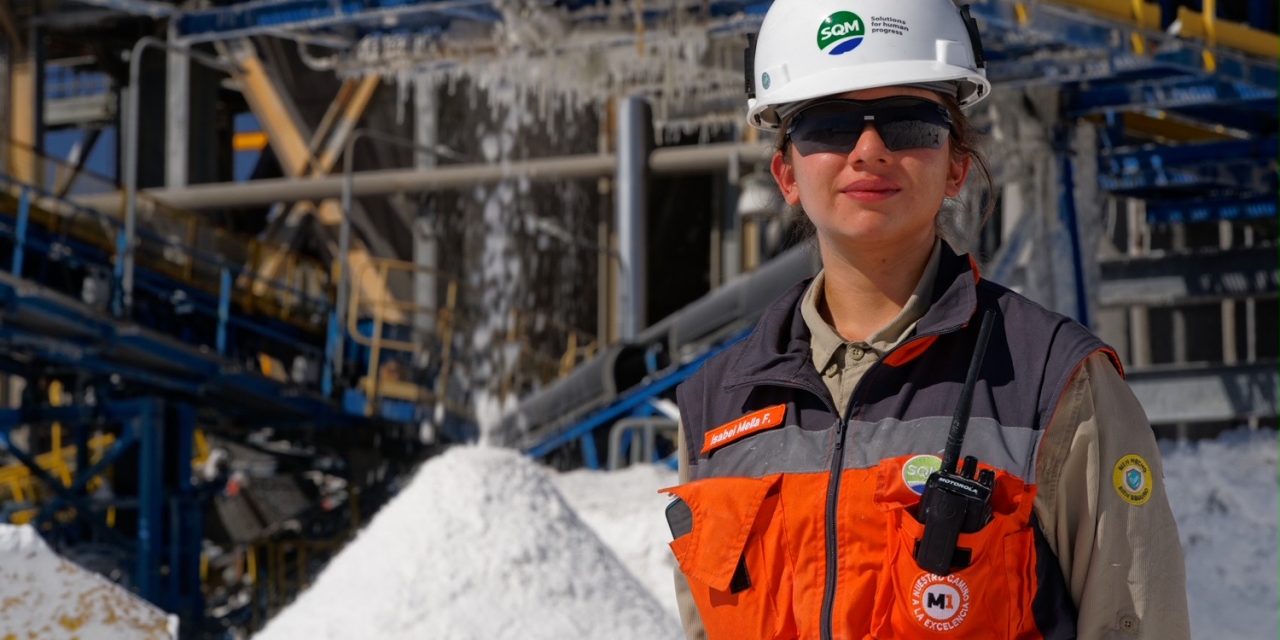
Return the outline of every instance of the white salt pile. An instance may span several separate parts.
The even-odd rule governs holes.
[[[48,639],[139,640],[168,639],[177,637],[177,619],[103,577],[62,558],[52,551],[31,527],[0,524],[0,639],[25,639],[32,638]]]
[[[1194,638],[1214,638],[1222,640],[1276,638],[1280,620],[1277,584],[1277,441],[1275,432],[1240,429],[1224,433],[1216,439],[1189,443],[1166,443],[1162,448],[1167,488],[1185,554],[1192,633]]]
[[[588,524],[622,561],[625,566],[649,589],[674,619],[678,619],[673,582],[675,561],[667,543],[671,537],[664,513],[670,497],[658,493],[658,489],[678,485],[677,474],[672,470],[652,465],[637,465],[614,472],[581,470],[557,475],[553,479],[556,486],[581,519]]]
[[[308,640],[350,638],[461,640],[599,638],[649,640],[680,637],[679,625],[574,512],[551,483],[545,471],[514,451],[477,447],[457,447],[426,463],[400,495],[382,509],[355,541],[333,560],[316,582],[257,636],[261,640]]]

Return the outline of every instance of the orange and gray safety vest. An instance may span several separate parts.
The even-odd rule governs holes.
[[[1058,564],[1039,529],[1032,511],[1038,445],[1068,381],[1087,356],[1099,350],[1115,354],[1084,328],[980,277],[971,261],[944,248],[930,307],[912,334],[864,373],[842,418],[811,360],[808,329],[799,312],[804,282],[773,303],[750,336],[714,359],[677,390],[691,481],[667,491],[678,498],[666,511],[675,537],[671,545],[710,639],[1015,638],[1075,638],[1075,612]],[[913,515],[927,477],[937,469],[978,331],[976,320],[986,308],[998,313],[979,377],[963,451],[996,472],[992,521],[976,533],[959,535],[966,565],[943,577],[918,568],[913,553],[924,528]]]

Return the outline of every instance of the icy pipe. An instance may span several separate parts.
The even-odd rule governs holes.
[[[615,202],[615,217],[621,266],[617,291],[617,336],[623,340],[631,339],[646,325],[647,311],[647,197],[649,172],[648,161],[653,140],[650,110],[647,103],[641,96],[629,96],[619,100],[616,129],[617,155],[614,190]]]
[[[383,196],[399,193],[423,193],[462,188],[516,178],[523,178],[532,181],[547,181],[603,177],[613,175],[617,166],[614,154],[585,154],[493,164],[452,165],[427,169],[397,169],[357,172],[352,179],[353,194],[358,197]],[[143,192],[149,197],[176,208],[195,211],[212,209],[266,206],[276,203],[341,197],[343,176],[330,175],[325,177],[267,179],[248,182],[211,183],[164,189],[149,189]],[[656,175],[722,170],[728,166],[731,157],[738,154],[743,162],[766,163],[773,152],[768,145],[756,143],[719,143],[707,145],[663,148],[652,151],[649,158],[649,169]],[[118,194],[100,194],[75,198],[79,204],[107,213],[118,214],[121,208]]]

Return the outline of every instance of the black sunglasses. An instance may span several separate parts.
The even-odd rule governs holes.
[[[798,152],[803,156],[819,152],[849,154],[856,145],[866,125],[871,122],[888,149],[892,151],[911,149],[938,149],[943,146],[952,123],[951,116],[943,105],[923,98],[907,96],[896,96],[877,100],[863,101],[847,99],[824,100],[806,107],[793,117],[786,133],[786,141],[794,142]]]

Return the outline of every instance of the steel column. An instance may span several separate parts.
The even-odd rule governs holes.
[[[217,352],[220,356],[226,356],[227,340],[227,332],[230,315],[230,306],[233,284],[229,269],[224,265],[220,270],[220,280],[217,315],[217,326],[215,340],[215,345]]]
[[[190,404],[177,403],[170,406],[173,425],[166,425],[166,431],[175,432],[176,448],[171,454],[175,474],[176,496],[170,502],[170,567],[167,581],[169,596],[166,602],[166,608],[177,611],[188,626],[203,618],[203,603],[200,570],[200,559],[203,537],[203,506],[193,484],[191,463],[194,458],[195,410]]]
[[[1074,193],[1073,163],[1066,139],[1066,131],[1059,131],[1059,149],[1058,149],[1060,176],[1060,200],[1059,219],[1068,235],[1070,245],[1075,297],[1075,319],[1085,326],[1089,326],[1088,302],[1086,288],[1080,232]]]
[[[617,161],[614,184],[615,206],[615,225],[618,235],[618,246],[624,273],[620,275],[621,284],[618,288],[618,338],[624,340],[633,337],[647,325],[647,244],[649,155],[652,147],[652,128],[650,111],[644,99],[638,96],[629,96],[618,101],[616,137]]]
[[[18,212],[15,230],[14,246],[11,265],[11,273],[18,277],[22,276],[23,259],[30,213],[30,189],[23,187],[20,193]]]
[[[171,49],[167,54],[165,87],[166,91],[165,118],[166,125],[165,146],[165,187],[184,187],[189,181],[189,169],[188,165],[191,135],[190,129],[191,63],[185,56]],[[177,24],[170,23],[168,41],[173,42]]]

